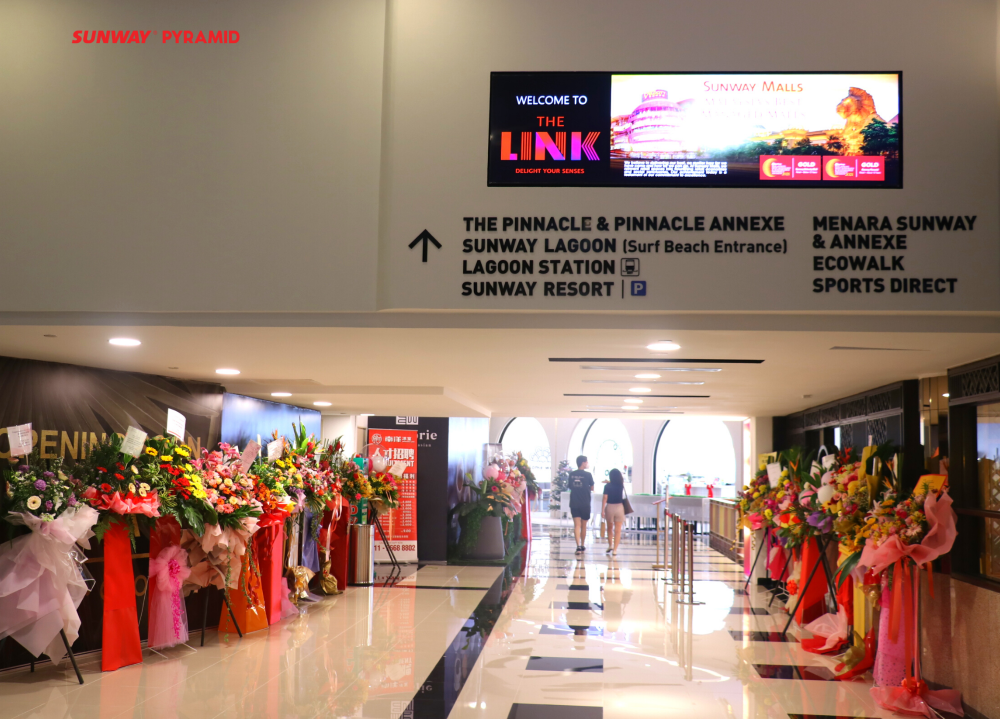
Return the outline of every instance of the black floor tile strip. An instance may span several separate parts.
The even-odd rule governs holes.
[[[528,660],[525,670],[538,671],[593,673],[603,673],[603,658],[575,657],[570,658],[564,657],[531,656]]]
[[[397,584],[389,587],[395,589],[428,589],[451,590],[463,590],[484,591],[488,591],[490,587],[449,586],[441,585],[421,585]]]
[[[480,602],[423,684],[417,691],[408,709],[413,710],[407,715],[408,719],[443,719],[449,715],[482,650],[498,620],[509,595],[505,597],[503,591],[504,574],[501,574]]]
[[[745,638],[751,641],[772,642],[795,642],[799,640],[790,635],[785,635],[777,631],[767,632],[769,631],[754,631],[744,632],[741,630],[729,630],[730,635],[736,640],[741,641]]]
[[[590,706],[551,705],[537,704],[524,704],[514,703],[506,719],[603,719],[603,708]]]
[[[836,679],[832,670],[826,667],[818,666],[779,665],[771,664],[752,664],[754,668],[762,678],[800,680],[831,681]]]

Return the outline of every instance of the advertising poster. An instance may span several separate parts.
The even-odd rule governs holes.
[[[489,184],[494,185],[549,185],[733,187],[902,187],[901,73],[655,73],[625,74],[571,73],[493,73],[491,82]]]
[[[386,429],[368,429],[368,456],[372,457],[377,453],[385,458],[389,467],[398,462],[403,462],[407,465],[400,481],[400,506],[380,516],[380,522],[393,551],[398,561],[417,561],[417,500],[416,496],[417,450],[418,431],[414,430]],[[380,536],[376,531],[374,556],[376,562],[388,562],[389,558]]]

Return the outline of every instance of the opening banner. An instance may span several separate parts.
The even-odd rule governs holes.
[[[902,72],[636,73],[548,72],[493,72],[491,78],[488,184],[492,186],[605,186],[883,188],[902,188]]]
[[[367,451],[369,459],[377,453],[386,459],[389,467],[398,462],[405,463],[406,467],[400,481],[400,499],[398,507],[378,517],[391,548],[398,561],[417,561],[417,499],[416,495],[417,451],[418,432],[414,430],[386,429],[369,429]],[[389,558],[380,536],[376,533],[374,552],[375,562],[388,562]]]

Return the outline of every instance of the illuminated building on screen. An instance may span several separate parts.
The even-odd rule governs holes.
[[[667,90],[654,90],[642,95],[642,102],[629,114],[612,118],[611,127],[612,156],[624,157],[679,158],[697,156],[700,150],[684,137],[684,127],[688,121],[687,114],[692,99],[675,102],[669,100]]]

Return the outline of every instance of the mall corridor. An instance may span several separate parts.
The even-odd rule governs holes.
[[[148,656],[142,664],[102,674],[97,661],[82,664],[86,685],[78,687],[68,666],[43,668],[0,682],[0,715],[28,719],[272,717],[358,717],[386,719],[632,719],[672,716],[690,718],[738,719],[831,716],[882,717],[868,695],[868,682],[827,682],[834,660],[806,652],[780,635],[784,615],[762,590],[743,595],[743,570],[698,539],[694,555],[696,607],[682,605],[652,568],[657,554],[651,536],[626,536],[615,560],[591,537],[584,557],[577,557],[569,529],[536,524],[533,544],[509,568],[410,564],[405,575],[372,587],[350,587],[343,594],[308,605],[301,615],[241,639],[209,630],[204,648],[193,631],[190,644]]]

